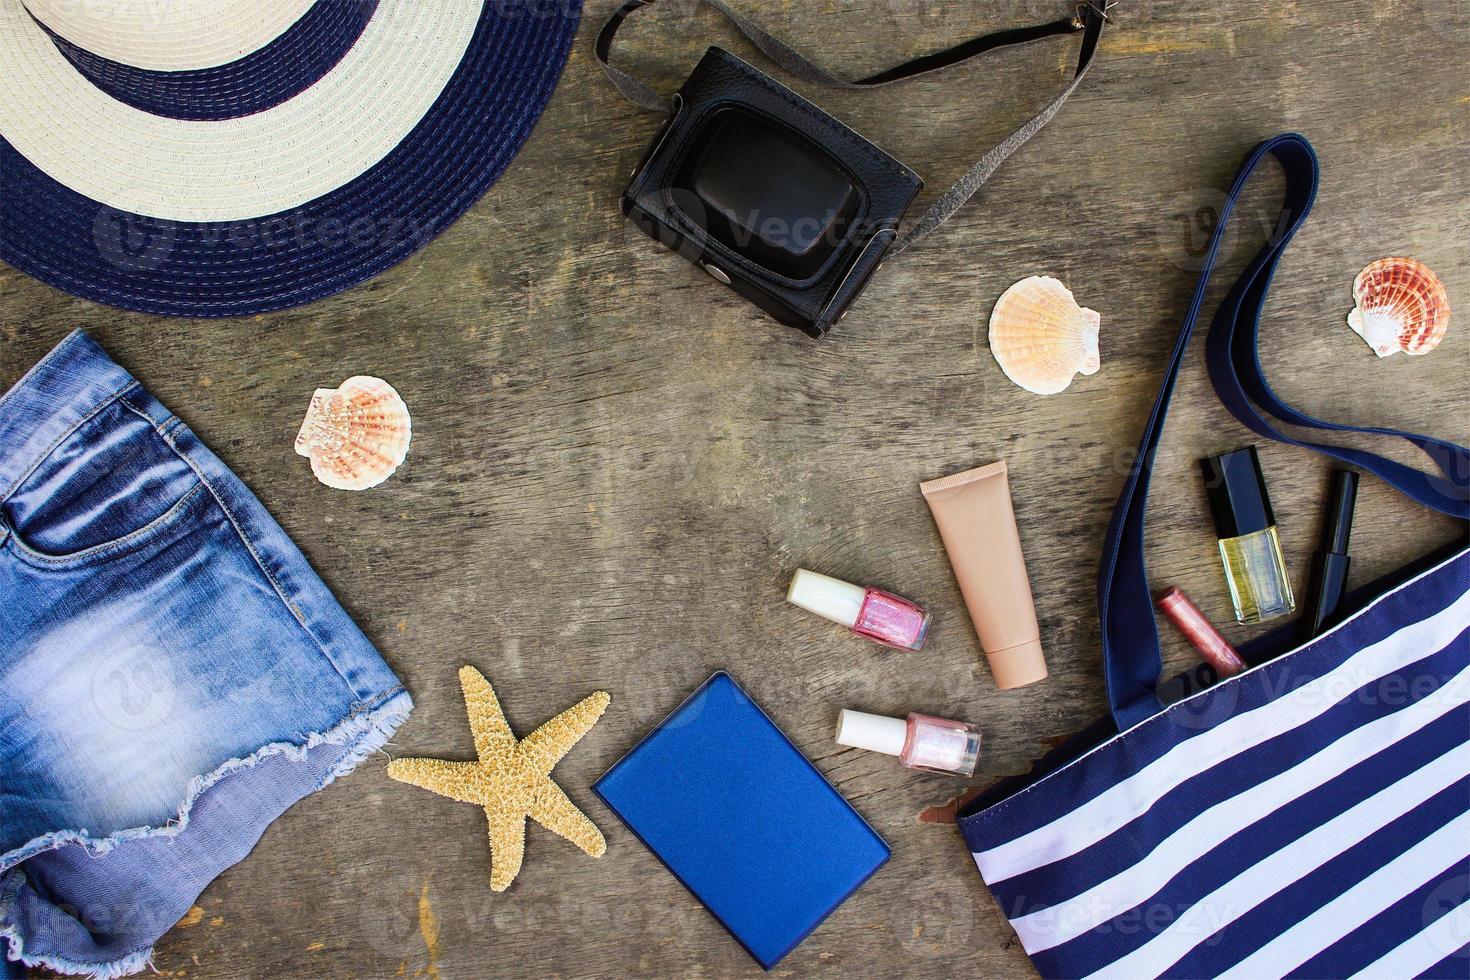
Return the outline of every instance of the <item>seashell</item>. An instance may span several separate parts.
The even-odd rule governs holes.
[[[345,490],[363,490],[376,486],[386,480],[405,459],[411,439],[411,421],[408,408],[393,387],[381,379],[367,376],[350,377],[338,389],[319,389],[315,392],[295,443],[297,453],[310,459],[313,473],[326,486]]]
[[[1092,375],[1100,369],[1099,340],[1100,316],[1096,311],[1078,306],[1071,292],[1057,278],[1032,276],[1015,283],[1001,295],[991,315],[989,325],[989,343],[992,354],[1007,377],[1018,386],[1037,394],[1055,394],[1068,387],[1077,373]]]
[[[1421,262],[1407,257],[1389,257],[1372,262],[1357,275],[1353,283],[1355,307],[1347,317],[1348,325],[1382,358],[1401,351],[1413,355],[1427,354],[1441,342],[1448,327],[1450,308],[1445,287],[1436,274]]]

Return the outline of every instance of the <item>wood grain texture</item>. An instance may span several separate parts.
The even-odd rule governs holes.
[[[611,0],[592,2],[561,86],[522,154],[490,194],[424,252],[366,285],[298,310],[232,322],[169,320],[100,308],[0,267],[0,385],[9,385],[73,327],[86,327],[233,467],[292,535],[413,692],[418,706],[388,755],[472,756],[455,671],[473,663],[491,678],[519,735],[597,688],[613,695],[605,720],[557,767],[559,781],[609,838],[601,861],[534,827],[519,881],[503,896],[490,893],[483,813],[388,781],[381,758],[289,811],[157,948],[164,976],[210,978],[342,977],[759,976],[751,960],[590,792],[590,782],[713,670],[727,667],[893,846],[893,861],[778,968],[781,977],[876,973],[1026,977],[1032,970],[950,826],[918,819],[967,786],[831,743],[836,710],[923,711],[980,722],[987,740],[977,786],[1014,771],[1103,710],[1093,589],[1101,536],[1190,292],[1211,213],[1244,153],[1264,136],[1295,128],[1314,141],[1325,172],[1317,209],[1281,264],[1263,332],[1271,380],[1285,399],[1327,418],[1405,426],[1463,440],[1470,434],[1470,259],[1466,256],[1470,14],[1461,0],[1124,2],[1090,79],[1053,123],[935,238],[888,265],[835,334],[821,344],[774,324],[621,221],[615,199],[658,120],[621,100],[596,70],[590,41]],[[1053,678],[1019,692],[994,689],[917,482],[1001,457],[1007,459]],[[1064,82],[1076,42],[1058,40],[990,55],[985,65],[867,95],[801,90],[927,176],[921,207]],[[1057,3],[977,4],[952,0],[739,2],[829,65],[860,73],[979,32],[1054,16]],[[1183,586],[1218,624],[1231,620],[1194,459],[1251,440],[1212,398],[1197,349],[1179,391],[1149,516],[1152,582]],[[414,409],[415,444],[402,471],[380,489],[353,495],[320,487],[291,445],[311,392],[360,372],[388,378]],[[1009,385],[985,348],[984,327],[994,299],[1017,278],[1055,274],[1102,315],[1102,371],[1043,399]],[[1371,258],[1412,254],[1439,272],[1457,309],[1444,345],[1428,357],[1379,361],[1345,325],[1352,277]],[[909,594],[941,612],[928,649],[914,656],[889,653],[783,603],[785,582],[798,565]],[[670,92],[712,41],[756,58],[712,13],[688,4],[658,4],[632,22],[618,61]],[[1383,574],[1452,537],[1456,528],[1365,480],[1354,537],[1355,575]],[[1261,450],[1296,587],[1303,586],[1328,472],[1325,462],[1279,446]],[[1247,196],[1224,270],[1237,271],[1276,217],[1274,176]],[[1170,665],[1194,659],[1166,629]]]

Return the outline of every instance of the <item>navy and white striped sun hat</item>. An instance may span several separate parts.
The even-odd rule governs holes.
[[[251,314],[300,304],[360,283],[405,258],[451,224],[492,185],[527,138],[561,74],[580,15],[580,0],[0,0],[0,259],[67,292],[116,306],[166,315],[211,316]]]

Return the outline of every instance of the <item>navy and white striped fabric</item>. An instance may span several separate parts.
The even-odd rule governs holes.
[[[1438,967],[1464,979],[1470,962],[1461,951],[1470,940],[1470,582],[1470,553],[1461,552],[1305,647],[1182,701],[1006,801],[963,821],[964,834],[978,867],[1043,977],[1277,977],[1418,976]]]
[[[1317,181],[1316,157],[1304,138],[1287,133],[1257,147],[1236,179],[1105,547],[1100,588],[1104,658],[1116,735],[1011,795],[959,818],[974,861],[1042,976],[1059,978],[1228,977],[1255,980],[1271,977],[1470,977],[1470,549],[1458,551],[1368,602],[1331,632],[1164,708],[1153,690],[1161,659],[1142,558],[1142,520],[1152,463],[1171,395],[1232,203],[1260,159],[1274,155],[1287,171],[1287,220],[1228,295],[1210,331],[1208,360],[1215,388],[1232,413],[1259,434],[1350,459],[1422,503],[1463,520],[1470,511],[1470,452],[1451,443],[1393,431],[1425,451],[1441,470],[1434,477],[1371,454],[1289,439],[1258,411],[1310,428],[1335,428],[1277,402],[1256,359],[1256,330],[1267,286],[1281,251],[1310,208]]]

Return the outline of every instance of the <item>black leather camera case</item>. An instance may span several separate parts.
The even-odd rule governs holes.
[[[711,46],[679,91],[674,111],[651,144],[622,197],[622,211],[652,238],[673,249],[781,321],[818,338],[837,322],[862,290],[897,237],[898,223],[923,185],[921,179],[908,167],[779,82],[721,48]]]
[[[975,163],[914,222],[898,224],[923,185],[919,177],[889,154],[758,69],[718,47],[710,47],[672,102],[610,61],[613,39],[630,14],[655,0],[621,0],[597,36],[594,53],[616,90],[640,107],[668,114],[621,198],[622,212],[654,239],[676,251],[779,320],[820,338],[843,316],[887,256],[896,255],[930,235],[970,199],[1004,161],[1049,122],[1084,79],[1115,0],[1078,0],[1066,15],[1045,23],[999,29],[856,80],[838,75],[813,62],[721,0],[701,0],[730,20],[763,55],[804,81],[852,90],[884,86],[960,66],[993,49],[1081,32],[1082,42],[1075,75],[1049,103]]]

